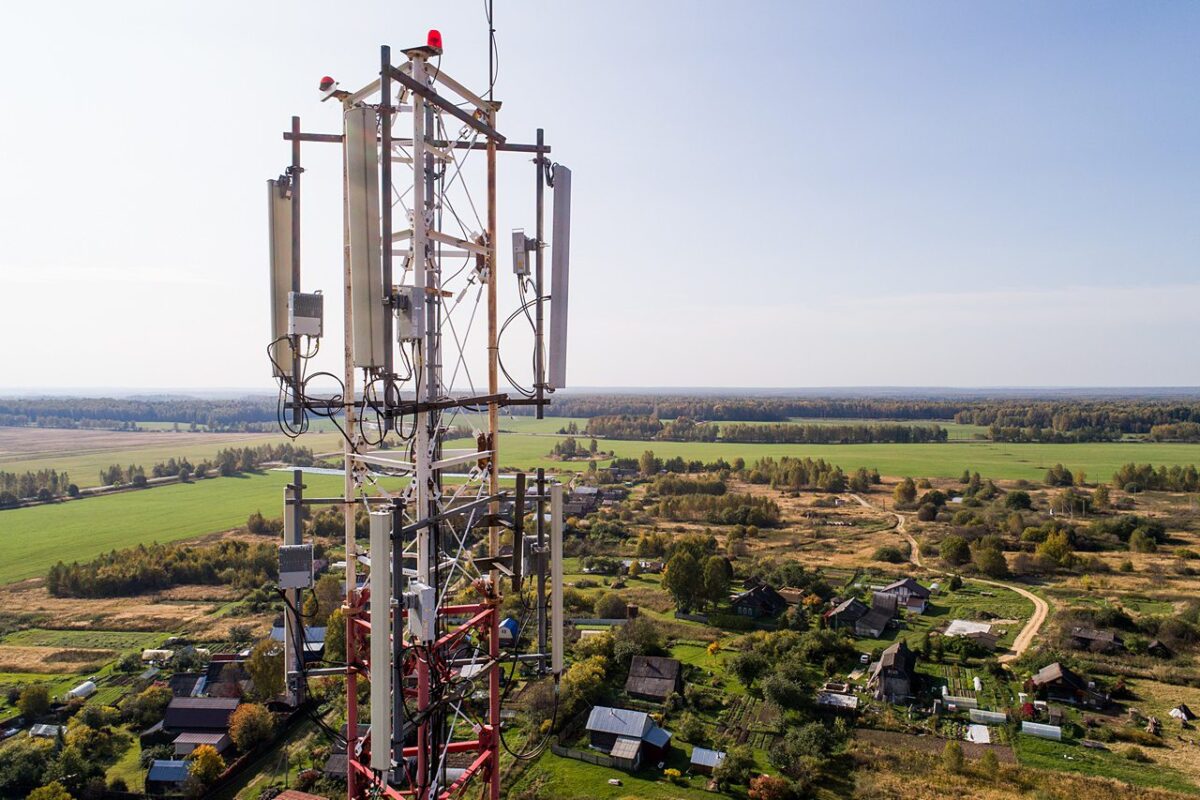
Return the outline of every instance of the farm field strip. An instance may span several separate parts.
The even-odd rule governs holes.
[[[911,444],[770,444],[639,441],[603,439],[600,448],[614,452],[618,457],[637,458],[648,449],[658,457],[712,462],[723,457],[728,463],[739,457],[749,462],[768,456],[778,458],[783,456],[823,458],[850,472],[859,467],[876,468],[884,475],[941,478],[959,477],[965,468],[995,479],[1043,479],[1047,468],[1061,462],[1074,471],[1083,470],[1091,480],[1108,481],[1119,467],[1129,462],[1175,465],[1200,464],[1200,444],[1133,442],[1065,444],[1016,444],[975,441]],[[506,468],[544,468],[577,471],[587,469],[587,460],[562,462],[548,457],[555,443],[567,437],[548,434],[509,433],[500,435],[500,463]],[[448,447],[466,447],[474,445],[467,438],[448,443]]]
[[[268,473],[209,479],[186,484],[174,484],[150,489],[106,495],[70,502],[1,511],[0,516],[0,585],[43,575],[54,563],[87,560],[110,550],[155,542],[166,543],[230,529],[244,524],[248,515],[259,509],[270,518],[282,514],[283,488],[291,478],[287,472]],[[334,475],[307,475],[305,480],[310,492],[330,495],[340,493],[343,481]]]
[[[173,458],[186,458],[194,462],[212,458],[223,448],[285,443],[289,440],[281,434],[245,433],[207,433],[127,432],[0,427],[0,471],[13,472],[35,471],[48,468],[68,472],[71,481],[83,488],[99,485],[98,471],[115,463],[141,465],[149,471],[153,464]],[[338,433],[311,433],[302,437],[297,444],[319,451],[340,448],[342,439]]]

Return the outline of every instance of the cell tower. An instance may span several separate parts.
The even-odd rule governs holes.
[[[521,670],[557,682],[562,669],[562,487],[543,475],[500,475],[498,415],[505,406],[532,405],[540,419],[549,393],[564,386],[571,172],[552,162],[540,128],[533,144],[514,144],[499,132],[492,87],[477,95],[442,69],[442,35],[430,30],[426,45],[406,49],[397,65],[388,46],[381,47],[379,77],[351,92],[328,76],[319,83],[323,100],[341,105],[341,134],[303,133],[297,116],[283,137],[291,143],[291,163],[279,178],[269,181],[272,335],[268,352],[280,390],[280,427],[293,438],[308,430],[311,418],[328,419],[344,436],[341,498],[306,495],[302,469],[285,491],[285,532],[280,554],[280,588],[286,600],[285,668],[289,701],[300,707],[310,676],[345,676],[348,798],[500,797],[502,669]],[[300,265],[301,144],[341,144],[343,155],[344,375],[308,371],[324,332],[322,294],[302,291]],[[346,663],[333,665],[310,662],[301,611],[304,591],[312,587],[312,544],[303,542],[304,509],[337,504],[344,508]],[[499,153],[533,155],[535,237],[514,231],[512,241],[516,309],[500,324],[496,186]],[[500,362],[500,337],[512,321],[528,322],[533,334],[532,386],[519,387]],[[481,299],[487,311],[487,393],[476,390],[466,351]],[[524,608],[519,625],[499,625],[503,593],[514,592]],[[473,422],[473,446],[456,450],[443,446],[465,421]],[[358,510],[366,511],[370,547],[361,553],[356,533]],[[544,239],[545,188],[552,189],[552,241]],[[358,680],[370,680],[369,707],[358,704]],[[512,555],[501,555],[501,531],[512,531]],[[471,190],[484,180],[486,201],[478,203]],[[333,393],[317,394],[316,382],[338,384]],[[544,260],[548,248],[552,280],[547,286]],[[546,303],[550,306],[550,335],[544,333]],[[500,391],[501,371],[514,389]],[[525,531],[526,511],[533,513],[533,530]]]

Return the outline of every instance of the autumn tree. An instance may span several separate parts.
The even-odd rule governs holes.
[[[270,741],[274,732],[274,718],[264,705],[253,703],[244,703],[237,708],[230,717],[230,736],[241,752],[247,752],[259,745]]]
[[[189,756],[189,778],[203,787],[210,786],[224,771],[226,767],[224,760],[214,747],[208,745],[198,745]]]
[[[18,703],[18,709],[20,713],[27,721],[31,721],[43,715],[49,710],[50,700],[48,688],[43,684],[29,684],[21,693]]]
[[[681,550],[669,560],[662,583],[675,602],[680,611],[685,613],[690,612],[701,598],[703,590],[703,580],[697,560],[693,554],[687,550]]]
[[[30,792],[27,797],[27,800],[73,800],[72,796],[62,784],[57,781],[51,781],[51,782]]]
[[[718,554],[709,557],[705,564],[703,580],[704,596],[712,608],[716,608],[719,603],[728,596],[730,587],[729,562]]]
[[[911,505],[916,500],[917,494],[917,488],[911,477],[907,477],[895,487],[893,494],[895,504],[905,506]]]
[[[283,644],[267,639],[258,643],[253,649],[246,662],[246,669],[254,684],[254,692],[257,697],[266,700],[276,697],[284,692],[284,680],[283,669],[284,661]]]

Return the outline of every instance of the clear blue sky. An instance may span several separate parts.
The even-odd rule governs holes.
[[[586,386],[1065,385],[1199,385],[1200,219],[1200,4],[1177,2],[861,2],[498,2],[500,127],[514,140],[530,140],[538,124],[575,176],[571,375]],[[204,2],[26,3],[7,9],[0,37],[6,116],[0,128],[0,386],[268,387],[264,180],[280,172],[289,152],[278,134],[296,112],[311,130],[337,131],[337,110],[319,103],[316,81],[328,72],[348,84],[366,83],[377,68],[378,44],[418,44],[432,25],[445,36],[444,69],[478,88],[486,81],[485,28],[480,0],[428,3]],[[340,233],[337,154],[312,150],[305,197],[306,282],[337,295]],[[515,159],[505,168],[500,231],[532,223],[529,166]]]

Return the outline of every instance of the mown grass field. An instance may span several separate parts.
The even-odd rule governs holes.
[[[85,561],[103,552],[144,543],[176,541],[228,529],[244,524],[248,515],[259,509],[268,517],[279,517],[282,512],[283,488],[291,478],[286,472],[269,472],[236,477],[206,479],[192,483],[116,493],[64,503],[0,511],[0,584],[46,575],[47,568],[60,561]],[[342,480],[338,476],[312,475],[305,477],[309,492],[327,495],[341,492]]]
[[[1096,750],[1083,747],[1073,742],[1056,742],[1025,735],[1016,736],[1016,749],[1019,762],[1025,766],[1110,778],[1138,786],[1161,788],[1192,794],[1200,793],[1196,785],[1179,771],[1157,763],[1141,763],[1127,759],[1121,754],[1126,745],[1114,745],[1112,750]],[[1143,748],[1144,752],[1153,759],[1157,752],[1154,748]]]
[[[721,458],[731,462],[739,456],[751,462],[759,458],[788,456],[823,458],[849,471],[862,467],[878,469],[885,476],[958,477],[965,468],[991,478],[1041,480],[1049,467],[1061,462],[1074,471],[1083,470],[1092,481],[1108,481],[1121,465],[1131,462],[1172,465],[1200,464],[1200,444],[1132,442],[1066,444],[1012,444],[977,441],[956,441],[932,444],[863,444],[859,445],[759,444],[599,440],[600,449],[613,451],[618,457],[636,458],[649,449],[659,457],[711,462]],[[538,420],[502,420],[501,430],[514,431],[500,436],[500,462],[504,467],[586,470],[587,461],[559,462],[548,457],[554,445],[565,437],[555,433],[571,420],[565,418]],[[453,441],[451,447],[469,447],[469,439]],[[588,437],[575,437],[586,447]]]
[[[11,633],[0,640],[0,644],[14,646],[74,648],[95,648],[122,651],[138,651],[156,646],[162,642],[165,637],[162,633],[135,631],[78,630],[61,630],[37,628],[30,628]]]
[[[0,427],[0,471],[13,472],[51,468],[68,473],[72,482],[83,488],[99,485],[99,471],[113,464],[144,466],[148,474],[153,464],[175,458],[185,457],[194,463],[215,457],[218,451],[228,448],[287,443],[288,439],[281,434],[130,432]],[[298,443],[318,453],[340,449],[342,438],[335,432],[314,432],[304,436]]]

